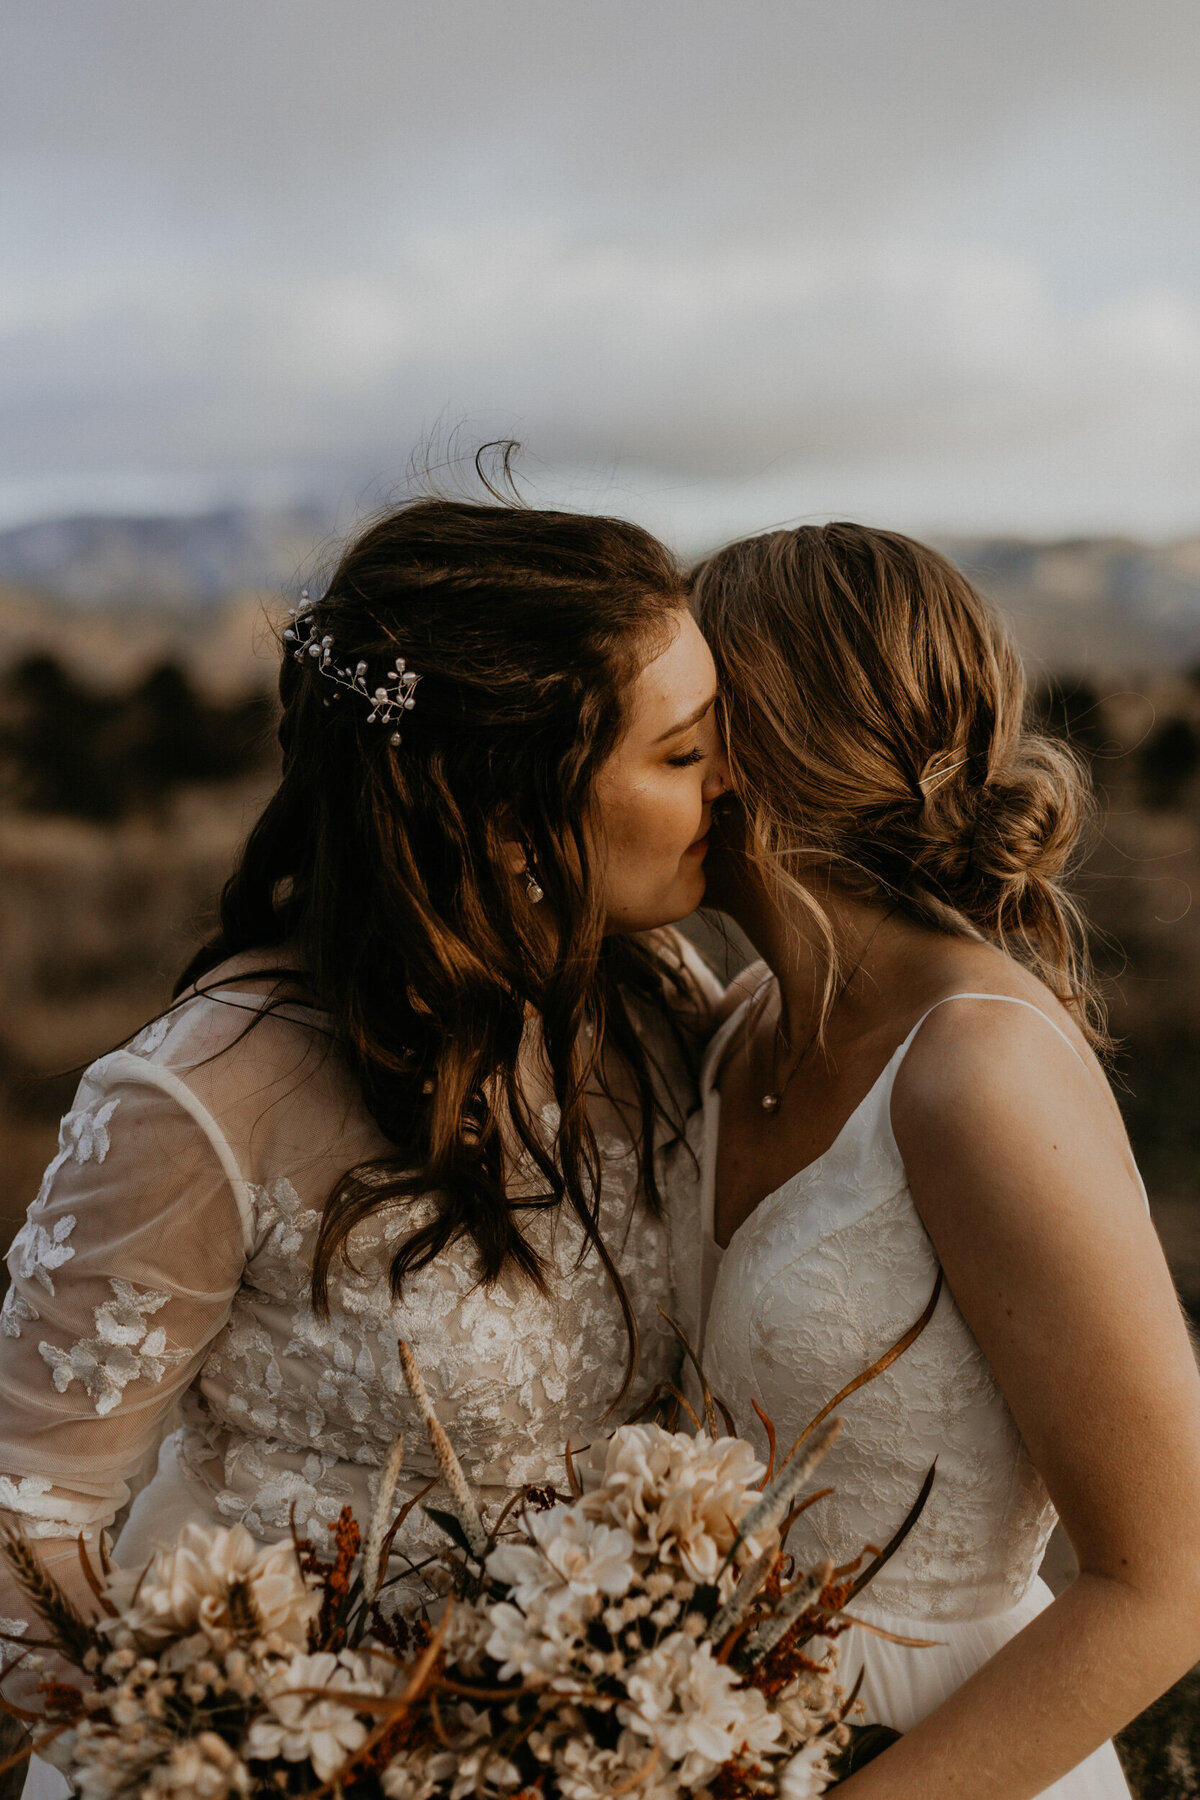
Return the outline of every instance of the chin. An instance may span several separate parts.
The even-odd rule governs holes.
[[[705,900],[705,882],[702,872],[699,879],[679,884],[670,895],[663,896],[661,902],[653,907],[648,906],[616,916],[610,914],[605,927],[607,934],[635,933],[657,929],[687,919]]]

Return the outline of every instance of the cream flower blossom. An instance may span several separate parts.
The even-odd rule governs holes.
[[[558,1788],[564,1800],[607,1800],[612,1793],[633,1780],[646,1765],[648,1757],[646,1741],[628,1730],[622,1730],[616,1749],[602,1749],[580,1737],[571,1737],[555,1752],[553,1764]],[[677,1780],[659,1763],[635,1789],[637,1800],[675,1800],[680,1791]]]
[[[788,1761],[779,1772],[778,1791],[782,1800],[818,1800],[833,1779],[828,1763],[828,1741],[815,1739]]]
[[[467,1800],[468,1796],[488,1796],[510,1792],[521,1785],[521,1773],[512,1762],[495,1754],[488,1745],[463,1752],[459,1747],[418,1758],[401,1757],[386,1768],[380,1780],[387,1800],[430,1800],[435,1793],[439,1800]]]
[[[236,1585],[245,1586],[266,1637],[277,1637],[298,1648],[307,1643],[307,1627],[320,1605],[320,1596],[306,1586],[291,1543],[262,1546],[243,1526],[213,1527],[187,1524],[173,1549],[156,1551],[144,1575],[134,1570],[114,1570],[108,1585],[109,1595],[119,1609],[119,1617],[104,1626],[115,1633],[128,1628],[146,1645],[163,1643],[198,1630],[209,1632],[230,1628],[229,1591]]]
[[[783,1722],[789,1738],[796,1743],[803,1743],[818,1732],[836,1710],[836,1702],[840,1695],[832,1670],[825,1672],[813,1670],[797,1678],[775,1698],[774,1705]]]
[[[349,1703],[296,1690],[324,1688],[350,1694],[378,1695],[381,1689],[370,1677],[361,1658],[346,1650],[336,1654],[327,1651],[294,1656],[264,1690],[265,1710],[252,1724],[246,1740],[246,1754],[251,1760],[278,1757],[294,1762],[308,1760],[321,1781],[331,1780],[348,1756],[364,1742],[369,1728]]]
[[[766,1471],[747,1442],[734,1438],[689,1437],[654,1425],[633,1425],[620,1428],[606,1443],[595,1446],[580,1471],[586,1492],[579,1504],[587,1516],[615,1524],[631,1534],[636,1551],[679,1563],[692,1581],[713,1582],[735,1538],[738,1523],[759,1497],[758,1484]],[[750,1560],[765,1548],[767,1540],[748,1540],[738,1560]]]
[[[432,1800],[442,1777],[440,1765],[446,1759],[446,1753],[421,1757],[407,1753],[388,1766],[382,1773],[381,1786],[388,1800]]]
[[[182,1800],[227,1800],[227,1796],[251,1794],[252,1786],[249,1770],[227,1743],[213,1731],[203,1731],[196,1738],[175,1745],[168,1758],[150,1770],[141,1791],[146,1800],[160,1796],[178,1796]]]
[[[564,1584],[577,1595],[591,1597],[600,1594],[616,1596],[626,1593],[634,1579],[634,1542],[628,1531],[587,1518],[578,1508],[559,1505],[544,1512],[525,1515],[522,1525],[535,1544],[501,1543],[488,1557],[487,1572],[511,1587],[517,1604],[526,1609],[553,1587]]]
[[[782,1733],[782,1723],[759,1690],[742,1686],[734,1670],[716,1661],[710,1643],[699,1643],[683,1632],[675,1632],[637,1662],[624,1681],[630,1702],[617,1708],[622,1723],[660,1747],[664,1756],[679,1765],[678,1778],[684,1787],[696,1788],[729,1758],[743,1751],[751,1755],[768,1752]]]
[[[499,1679],[508,1680],[518,1676],[536,1686],[567,1674],[586,1623],[570,1590],[561,1590],[558,1596],[545,1596],[527,1613],[505,1600],[494,1604],[488,1609],[489,1633],[486,1644],[486,1653],[500,1664]]]
[[[68,1777],[81,1800],[122,1800],[125,1795],[141,1793],[142,1781],[153,1767],[171,1754],[172,1740],[161,1727],[144,1728],[136,1737],[83,1718],[75,1727],[39,1746],[39,1754]]]

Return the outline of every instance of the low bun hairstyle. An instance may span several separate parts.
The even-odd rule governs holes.
[[[1083,919],[1063,884],[1092,804],[1085,772],[1070,748],[1030,728],[1025,678],[1018,655],[995,613],[946,557],[902,535],[836,523],[768,534],[727,546],[702,562],[692,575],[693,610],[713,649],[726,706],[730,766],[747,815],[748,847],[773,882],[804,905],[822,926],[831,955],[828,994],[835,984],[832,932],[805,875],[861,898],[879,898],[927,925],[989,938],[1042,978],[1097,1045],[1106,1042],[1091,975]]]

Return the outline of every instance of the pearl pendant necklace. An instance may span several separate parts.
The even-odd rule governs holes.
[[[782,1103],[783,1095],[792,1079],[806,1059],[816,1040],[817,1030],[813,1032],[783,1081],[777,1085],[778,1079],[777,1074],[780,1044],[780,1029],[777,1021],[772,1041],[771,1068],[771,1087],[760,1096],[760,1108],[765,1115],[770,1116],[778,1112]]]

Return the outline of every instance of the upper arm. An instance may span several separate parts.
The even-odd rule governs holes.
[[[87,1076],[60,1132],[60,1147],[8,1255],[12,1284],[0,1318],[0,1500],[26,1517],[36,1535],[55,1535],[108,1521],[126,1498],[126,1480],[151,1448],[176,1394],[191,1379],[208,1343],[225,1321],[246,1260],[245,1220],[229,1151],[206,1117],[123,1054]]]
[[[897,1078],[892,1120],[914,1198],[961,1311],[993,1369],[1084,1566],[1120,1577],[1178,1567],[1180,1555],[1200,1561],[1200,1381],[1170,1274],[1146,1209],[1118,1117],[1098,1079],[1045,1024],[1021,1008],[964,1003],[936,1012],[918,1036]]]

